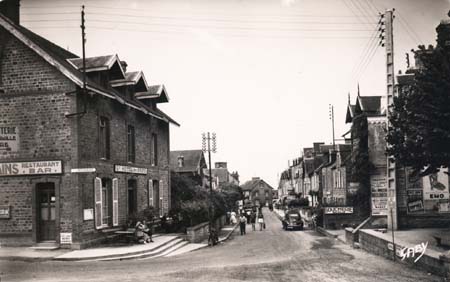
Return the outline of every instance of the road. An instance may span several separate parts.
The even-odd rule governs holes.
[[[174,257],[127,261],[101,262],[56,262],[52,261],[36,262],[0,261],[1,282],[12,281],[150,281],[281,281],[378,281],[443,281],[442,279],[386,259],[369,254],[361,250],[356,250],[335,240],[321,236],[313,231],[283,231],[279,220],[270,211],[264,211],[268,229],[261,231],[251,231],[251,227],[247,229],[247,235],[240,236],[237,229],[231,239],[216,247],[204,249]]]

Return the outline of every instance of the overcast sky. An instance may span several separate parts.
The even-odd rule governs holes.
[[[331,122],[329,118],[329,103],[334,105],[336,139],[345,133],[349,126],[345,124],[345,115],[349,92],[354,103],[358,81],[362,95],[385,95],[385,62],[384,49],[378,46],[377,32],[378,11],[395,8],[394,39],[396,72],[406,69],[405,53],[421,44],[435,44],[435,28],[441,19],[445,18],[450,7],[448,0],[191,0],[84,0],[21,0],[22,24],[35,32],[81,56],[80,7],[84,3],[86,12],[87,56],[118,54],[120,59],[128,62],[128,70],[143,70],[149,84],[165,84],[170,98],[170,103],[159,105],[163,110],[181,124],[181,128],[171,126],[171,150],[201,149],[201,132],[217,132],[218,153],[212,156],[213,161],[226,161],[230,171],[239,171],[241,184],[255,176],[261,177],[276,189],[279,175],[288,166],[288,160],[301,156],[301,148],[311,146],[312,142],[332,143]]]

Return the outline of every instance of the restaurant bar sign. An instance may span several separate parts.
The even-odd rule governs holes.
[[[18,127],[14,126],[0,126],[0,152],[17,152],[19,148],[19,132]]]
[[[0,176],[9,176],[30,175],[34,175],[57,174],[62,174],[62,161],[58,160],[53,161],[43,161],[21,162],[16,162],[0,163]]]
[[[353,207],[325,207],[324,210],[325,214],[352,214],[353,212]]]
[[[117,173],[124,173],[137,174],[141,174],[145,175],[148,173],[148,169],[147,168],[143,168],[130,166],[118,165],[114,165],[114,171]]]

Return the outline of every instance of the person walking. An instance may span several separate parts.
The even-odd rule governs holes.
[[[246,233],[246,226],[247,220],[244,214],[242,212],[239,219],[240,225],[240,229],[241,235],[245,235]]]
[[[264,223],[265,225],[263,214],[260,212],[258,215],[258,221],[260,228],[260,230],[261,232],[264,227],[265,229]]]
[[[250,221],[252,225],[252,230],[255,231],[256,229],[256,213],[254,212],[252,212],[250,217]]]

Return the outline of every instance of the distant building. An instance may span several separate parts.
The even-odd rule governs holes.
[[[196,184],[201,185],[204,178],[204,171],[207,167],[204,155],[202,150],[181,150],[177,151],[170,151],[170,169],[175,172],[180,174],[191,178]]]
[[[244,199],[249,199],[254,206],[267,206],[272,204],[273,194],[274,189],[268,184],[263,180],[258,177],[253,177],[252,180],[245,182],[241,187],[244,195]]]
[[[227,162],[216,162],[215,167],[211,169],[213,186],[213,189],[220,189],[222,185],[226,184],[230,184],[239,185],[239,175],[237,171],[232,173],[229,172]],[[203,171],[205,176],[204,181],[204,185],[209,188],[209,169],[205,168]]]

